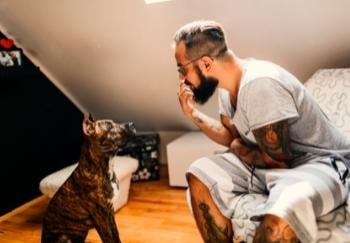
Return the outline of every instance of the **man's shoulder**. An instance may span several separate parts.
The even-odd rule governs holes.
[[[293,75],[287,70],[279,65],[269,61],[264,60],[252,59],[251,58],[243,61],[243,73],[241,81],[240,89],[241,89],[254,83],[254,84],[258,85],[259,83],[263,85],[270,85],[275,86],[276,84],[282,86],[287,89],[293,89],[300,86],[301,82]]]
[[[247,83],[253,80],[260,79],[273,79],[277,80],[280,79],[281,74],[284,70],[282,67],[274,63],[267,61],[250,58],[243,61],[243,71],[242,82],[243,80],[246,84]]]

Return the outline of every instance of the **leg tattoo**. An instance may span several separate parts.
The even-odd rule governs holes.
[[[190,191],[191,201],[193,212],[197,226],[205,243],[232,243],[233,237],[233,233],[231,221],[224,216],[219,209],[215,203],[207,187],[199,180],[193,175],[189,175],[188,179]]]
[[[202,213],[203,217],[205,221],[205,226],[208,238],[205,243],[216,243],[227,242],[229,233],[228,225],[222,226],[217,225],[213,217],[210,213],[209,210],[210,212],[209,206],[205,203],[201,203],[200,202],[199,207]]]
[[[266,215],[263,220],[261,224],[258,228],[255,235],[253,243],[301,243],[295,234],[295,233],[290,227],[287,223],[287,222],[273,215]]]

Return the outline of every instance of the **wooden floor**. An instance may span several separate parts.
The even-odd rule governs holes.
[[[169,187],[166,174],[163,173],[161,180],[150,182],[139,182],[131,184],[128,203],[116,213],[116,220],[120,234],[123,243],[191,243],[202,242],[186,202],[185,197],[185,189]],[[42,196],[13,212],[4,216],[0,217],[0,243],[35,243],[40,242],[41,226],[42,217],[47,205],[48,201],[46,197]],[[101,241],[96,231],[94,229],[89,232],[86,242],[96,243]]]

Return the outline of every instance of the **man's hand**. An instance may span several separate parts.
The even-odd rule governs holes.
[[[237,138],[232,141],[232,142],[230,146],[231,151],[235,154],[244,162],[251,166],[254,166],[258,168],[287,168],[287,164],[285,162],[272,159],[269,155],[263,152],[257,147],[253,148],[246,145],[241,138]]]
[[[177,93],[180,105],[183,112],[195,125],[201,129],[201,131],[214,141],[225,146],[229,146],[231,142],[234,137],[239,136],[233,124],[227,127],[223,125],[220,121],[212,118],[201,112],[195,107],[194,94],[192,90],[190,85],[186,84],[185,79],[179,83],[179,89]]]
[[[243,140],[241,138],[237,138],[232,141],[232,142],[230,146],[231,151],[238,156],[241,160],[249,165],[259,167],[266,167],[265,163],[263,162],[262,155],[261,151],[257,148],[253,148],[248,146],[244,144]]]
[[[193,113],[195,108],[195,103],[193,97],[194,96],[193,92],[189,86],[189,85],[186,84],[184,80],[180,82],[178,93],[178,97],[182,110],[187,117],[192,118]]]

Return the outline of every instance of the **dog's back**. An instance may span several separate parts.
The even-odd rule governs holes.
[[[85,136],[85,140],[81,150],[81,154],[78,166],[56,193],[50,202],[43,220],[42,238],[42,242],[84,242],[87,234],[90,228],[95,227],[97,230],[103,242],[120,242],[118,231],[114,219],[114,210],[111,201],[113,197],[117,182],[114,172],[110,171],[109,158],[114,155],[118,148],[127,141],[128,137],[136,132],[131,124],[117,124],[110,120],[102,120],[94,121],[90,118],[84,119],[83,128]]]

